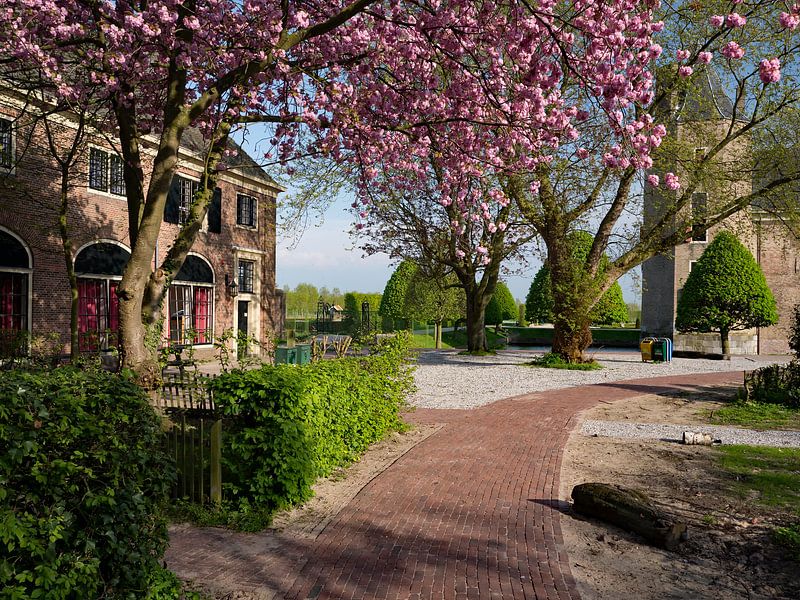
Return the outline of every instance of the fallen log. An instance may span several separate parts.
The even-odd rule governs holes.
[[[616,485],[600,483],[584,483],[574,487],[572,493],[574,504],[573,508],[577,513],[604,521],[640,535],[653,545],[674,551],[686,536],[687,528],[685,523],[677,521],[675,518],[653,505],[647,496],[641,492]]]

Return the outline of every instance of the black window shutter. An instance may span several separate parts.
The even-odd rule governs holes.
[[[168,195],[164,215],[164,222],[179,224],[180,190],[180,177],[174,175]]]
[[[215,188],[208,210],[208,232],[221,233],[221,223],[222,219],[221,210],[221,204],[222,194],[220,188]]]

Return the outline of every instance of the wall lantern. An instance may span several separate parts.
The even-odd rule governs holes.
[[[238,294],[238,286],[236,282],[235,278],[230,278],[228,274],[225,274],[225,285],[228,293],[230,297],[235,298]]]

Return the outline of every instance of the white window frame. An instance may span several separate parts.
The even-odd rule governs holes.
[[[237,192],[236,213],[236,226],[251,230],[257,230],[259,221],[258,216],[258,210],[259,202],[257,197],[252,194],[241,192]],[[249,198],[252,202],[252,209],[253,225],[240,223],[239,218],[240,211],[239,210],[239,203],[241,198]]]
[[[117,153],[96,145],[90,145],[87,158],[87,188],[90,192],[117,199],[126,198],[126,194],[120,194],[112,191],[112,178],[113,168],[112,166],[114,159],[119,160],[122,167],[122,185],[126,187],[124,180],[124,165],[122,162],[123,159]],[[91,177],[91,157],[93,152],[101,152],[106,155],[107,163],[106,171],[107,187],[106,191],[92,186]]]
[[[204,287],[210,289],[210,302],[211,310],[208,341],[204,343],[194,344],[185,344],[181,341],[173,342],[171,325],[172,313],[169,303],[170,299],[170,294],[168,289],[166,306],[167,312],[166,318],[170,324],[169,333],[169,337],[166,338],[166,344],[170,345],[174,343],[178,343],[197,348],[202,348],[211,347],[215,341],[216,313],[217,304],[216,297],[216,275],[212,263],[204,256],[195,252],[189,252],[187,256],[194,256],[200,259],[208,265],[211,270],[212,276],[212,283],[207,283],[179,280],[173,280],[170,285],[170,289],[172,286],[197,287]],[[194,298],[194,293],[192,288],[191,295],[193,304]],[[192,309],[194,312],[194,305]]]

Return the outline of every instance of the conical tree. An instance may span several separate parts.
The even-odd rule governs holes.
[[[720,232],[706,249],[689,274],[677,306],[676,329],[682,332],[720,332],[722,352],[726,358],[730,355],[729,331],[774,325],[778,318],[775,300],[763,273],[750,252],[734,235],[728,232]]]
[[[385,287],[378,312],[383,318],[383,330],[394,330],[395,321],[404,321],[406,326],[410,325],[406,309],[406,298],[409,285],[418,268],[413,262],[405,260],[401,262],[392,274]]]
[[[513,296],[505,283],[498,281],[493,294],[485,310],[485,324],[490,325],[495,325],[498,329],[503,320],[515,318],[517,315],[517,306]]]

